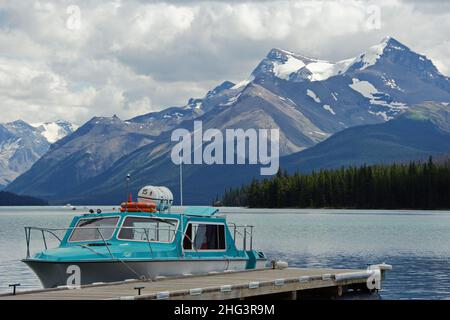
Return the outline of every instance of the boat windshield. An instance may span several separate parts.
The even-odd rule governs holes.
[[[80,219],[73,230],[71,235],[68,242],[90,241],[105,240],[110,239],[114,233],[114,231],[120,217],[100,217],[98,218],[92,218]]]
[[[118,235],[118,239],[124,240],[139,241],[164,242],[172,242],[175,236],[178,222],[176,219],[162,219],[147,217],[136,217],[130,216],[125,218],[125,220]]]

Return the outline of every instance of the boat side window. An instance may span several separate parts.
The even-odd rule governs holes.
[[[185,250],[192,250],[193,248],[197,250],[225,250],[225,226],[222,224],[210,224],[194,223],[190,223],[187,228],[185,237],[183,242],[183,246]]]
[[[69,242],[90,241],[107,240],[111,238],[114,233],[119,217],[102,217],[98,218],[79,219],[69,238]]]
[[[186,250],[191,250],[192,248],[192,224],[188,224],[188,226],[187,226],[183,242],[183,248]]]
[[[133,217],[126,217],[118,236],[118,239],[124,240],[139,241],[164,242],[172,242],[176,233],[177,221],[172,219],[171,220],[167,219],[164,220],[146,217]]]

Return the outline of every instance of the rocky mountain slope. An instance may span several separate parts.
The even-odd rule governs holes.
[[[88,131],[82,127],[75,133],[59,142],[30,170],[11,184],[7,190],[43,197],[51,201],[90,202],[118,202],[124,191],[124,178],[129,171],[135,177],[132,182],[133,191],[145,184],[166,184],[175,189],[178,184],[178,169],[170,160],[170,151],[174,144],[170,140],[171,131],[176,128],[185,128],[192,132],[194,120],[201,120],[204,129],[215,128],[223,131],[228,128],[276,128],[280,129],[280,156],[288,156],[312,147],[336,133],[354,126],[381,124],[396,117],[413,105],[434,101],[445,107],[450,101],[450,79],[440,73],[429,59],[413,51],[393,38],[387,38],[357,57],[337,62],[331,62],[309,58],[282,49],[272,49],[246,80],[236,84],[225,82],[200,99],[191,99],[184,107],[174,107],[124,121],[108,118],[111,123],[104,129],[90,131],[87,137],[80,133]],[[242,183],[256,166],[206,165],[186,165],[185,172],[186,183],[192,182],[186,196],[186,200],[210,202],[212,194],[221,193],[225,187]],[[117,133],[121,133],[126,126],[134,128],[112,146],[102,145]],[[87,124],[94,125],[96,121],[92,120]]]
[[[301,152],[287,156],[282,161],[282,166],[289,171],[293,172],[298,170],[302,172],[308,172],[325,168],[337,168],[344,166],[400,162],[406,162],[413,159],[425,160],[431,155],[438,157],[450,154],[450,108],[440,103],[427,102],[410,108],[396,118],[387,122],[378,124],[357,126],[341,131],[319,144]]]
[[[76,127],[68,122],[62,121],[50,122],[31,125],[21,120],[17,120],[6,124],[0,124],[0,187],[5,186],[18,176],[26,171],[44,154],[49,150],[51,144],[55,142],[74,131]]]

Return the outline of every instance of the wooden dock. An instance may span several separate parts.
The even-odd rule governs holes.
[[[203,275],[186,275],[181,277],[159,278],[152,280],[134,280],[112,283],[100,283],[74,288],[60,287],[62,288],[22,291],[18,287],[16,295],[8,294],[0,295],[0,299],[39,300],[102,300],[107,299],[130,300],[178,299],[191,300],[212,300],[245,299],[257,298],[262,299],[287,299],[292,300],[306,298],[318,298],[323,299],[340,297],[350,293],[366,293],[377,290],[369,290],[374,272],[366,270],[332,269],[315,269],[297,268],[269,269],[213,273]],[[382,280],[386,270],[391,269],[389,265],[377,265]]]

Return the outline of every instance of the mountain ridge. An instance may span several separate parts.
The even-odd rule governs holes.
[[[43,155],[50,149],[51,145],[59,139],[73,132],[76,126],[66,121],[60,120],[53,122],[47,122],[39,124],[30,124],[20,119],[12,122],[0,124],[0,187],[4,187],[18,176],[26,171]]]
[[[282,56],[293,53],[285,51],[270,52],[255,68],[248,79],[237,84],[226,81],[209,92],[202,98],[189,100],[186,105],[147,114],[124,121],[120,120],[107,129],[112,132],[122,132],[126,126],[135,128],[137,132],[128,132],[115,148],[106,148],[102,145],[104,130],[95,130],[88,136],[81,134],[84,126],[58,143],[28,171],[11,184],[8,190],[34,194],[53,201],[73,197],[89,199],[106,190],[111,194],[111,199],[120,195],[124,176],[129,172],[138,177],[132,184],[157,182],[175,186],[177,182],[177,167],[171,164],[169,148],[174,145],[170,140],[170,132],[177,128],[185,128],[192,132],[194,120],[202,121],[204,129],[215,128],[223,131],[228,128],[280,128],[280,155],[288,156],[308,149],[341,131],[354,126],[382,124],[397,117],[413,105],[420,104],[430,100],[445,103],[450,103],[450,81],[425,57],[412,51],[391,37],[357,57],[344,60],[347,67],[344,71],[321,80],[315,80],[319,76],[329,75],[328,70],[337,71],[333,66],[323,67],[324,61],[301,56],[304,66],[297,65],[292,69],[281,69],[283,77],[279,77],[280,66],[290,59]],[[80,170],[85,164],[84,142],[92,145],[90,167],[95,163],[97,170]],[[216,185],[207,183],[209,189],[224,189],[220,184],[235,183],[230,176],[222,176],[223,180],[217,181]],[[197,179],[203,175],[197,167],[186,173],[186,178]],[[214,174],[228,166],[206,167],[199,166],[207,172]],[[148,136],[138,144],[133,139],[140,133]],[[68,141],[72,141],[73,150],[69,151],[63,147]],[[58,183],[62,178],[62,171],[66,176],[63,189]],[[235,170],[243,177],[247,174],[239,168]],[[274,74],[274,62],[278,66]]]
[[[321,169],[334,169],[343,166],[400,162],[418,159],[422,160],[427,159],[430,155],[441,156],[450,154],[450,108],[439,103],[431,102],[426,103],[412,107],[401,114],[397,118],[384,123],[369,125],[356,126],[337,133],[328,139],[313,147],[298,153],[285,157],[282,162],[282,166],[290,172],[298,170],[305,172]],[[428,114],[427,118],[419,115]]]

